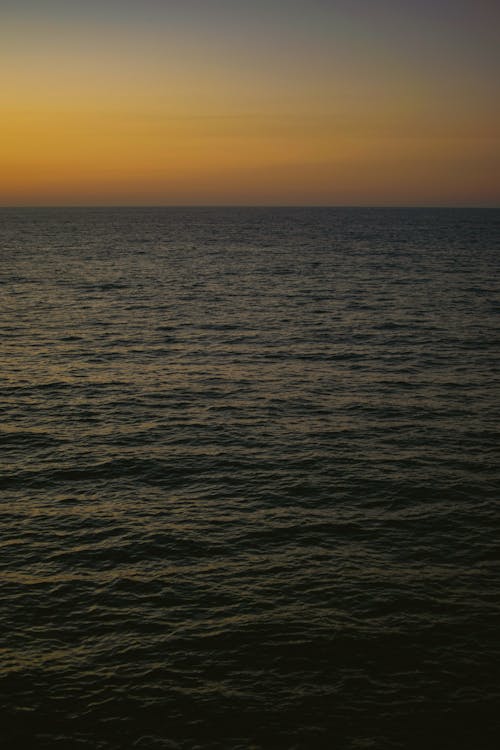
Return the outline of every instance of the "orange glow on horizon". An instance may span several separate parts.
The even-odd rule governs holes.
[[[64,36],[49,28],[29,26],[23,37],[25,54],[16,53],[11,34],[5,53],[12,64],[2,72],[2,137],[0,143],[0,205],[93,204],[329,204],[498,205],[500,201],[500,105],[485,92],[465,83],[462,96],[445,96],[446,86],[410,66],[399,70],[381,52],[373,61],[371,49],[351,60],[351,68],[342,60],[328,60],[328,49],[298,59],[288,50],[268,50],[262,59],[250,59],[231,42],[230,59],[193,44],[185,50],[174,36],[170,47],[157,33],[141,34],[105,28],[91,37],[89,29],[78,27]]]

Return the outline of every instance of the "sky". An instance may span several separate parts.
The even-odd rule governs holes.
[[[0,0],[0,205],[401,205],[500,206],[500,2],[489,0],[252,0]]]

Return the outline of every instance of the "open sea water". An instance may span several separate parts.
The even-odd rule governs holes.
[[[0,212],[1,481],[0,738],[3,750],[149,750],[287,750],[494,749],[500,741],[499,434],[499,210],[343,209],[5,209]]]

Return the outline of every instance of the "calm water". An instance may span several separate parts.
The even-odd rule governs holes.
[[[499,720],[500,582],[498,575],[499,274],[500,210],[221,209],[0,210],[1,296],[1,543],[2,583],[0,679],[3,748],[115,750],[134,748],[189,750],[457,748],[471,750],[498,747]]]

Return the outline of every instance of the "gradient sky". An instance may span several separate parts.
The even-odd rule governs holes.
[[[458,205],[500,205],[500,3],[495,0],[348,0],[254,0],[249,3],[230,0],[0,0],[0,205],[197,204]]]

